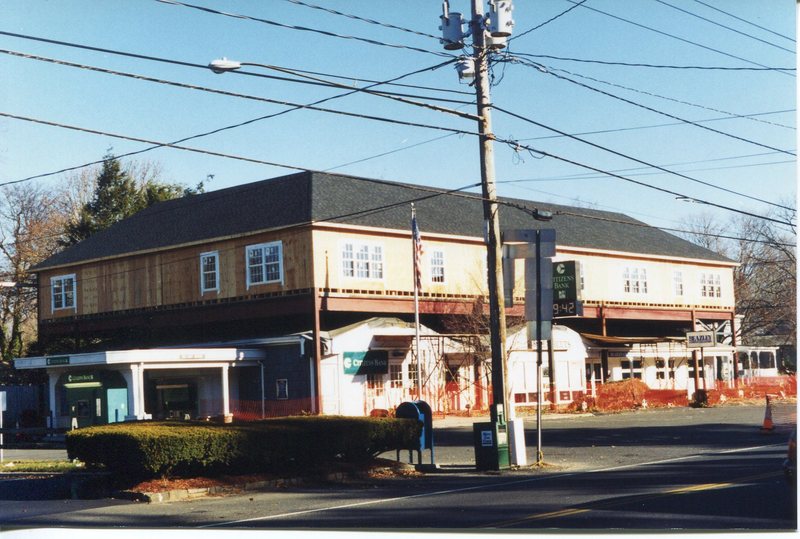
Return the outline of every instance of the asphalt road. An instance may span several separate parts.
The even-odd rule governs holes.
[[[375,483],[328,484],[162,504],[141,504],[116,500],[15,500],[14,489],[0,489],[0,525],[3,529],[41,527],[192,529],[217,530],[240,529],[325,530],[337,529],[374,530],[434,530],[479,531],[529,529],[568,531],[607,530],[793,530],[797,529],[796,489],[785,482],[781,469],[789,426],[780,424],[772,434],[762,434],[763,406],[659,410],[590,417],[547,417],[543,423],[543,450],[547,467],[494,473],[467,471],[465,465],[474,462],[471,421],[451,419],[435,423],[435,455],[441,471],[418,479],[387,480]],[[529,456],[535,457],[535,422],[526,423]]]

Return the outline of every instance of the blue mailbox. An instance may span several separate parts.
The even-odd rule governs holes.
[[[425,401],[418,400],[411,402],[403,402],[395,409],[395,417],[402,419],[413,419],[419,421],[422,425],[418,446],[408,450],[411,451],[417,450],[418,457],[418,461],[421,465],[421,451],[424,449],[430,449],[431,453],[431,464],[434,464],[434,451],[432,416],[432,411],[429,405]],[[413,464],[413,456],[410,452],[411,457],[411,461]],[[400,450],[397,450],[398,460]]]

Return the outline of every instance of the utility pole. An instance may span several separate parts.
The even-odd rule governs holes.
[[[479,139],[481,178],[487,250],[487,269],[488,277],[490,340],[492,359],[492,396],[494,405],[500,405],[505,419],[506,391],[506,323],[504,297],[501,288],[503,282],[502,271],[502,252],[498,208],[495,184],[495,168],[493,148],[494,137],[491,125],[491,107],[487,57],[489,49],[487,45],[487,34],[484,28],[484,12],[481,0],[471,0],[472,8],[471,28],[473,39],[473,55],[475,66],[475,84],[479,122]],[[497,406],[492,407],[492,421],[497,421]]]

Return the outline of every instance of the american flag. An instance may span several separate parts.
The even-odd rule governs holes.
[[[416,290],[421,290],[421,284],[422,280],[421,271],[421,260],[423,252],[423,247],[421,237],[418,226],[416,217],[416,213],[412,210],[412,220],[411,224],[412,230],[412,235],[414,258],[415,284]]]

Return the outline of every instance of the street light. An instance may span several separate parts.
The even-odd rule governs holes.
[[[219,74],[239,69],[242,67],[242,63],[237,61],[229,60],[223,57],[224,58],[212,60],[208,65],[208,66],[214,73]]]

